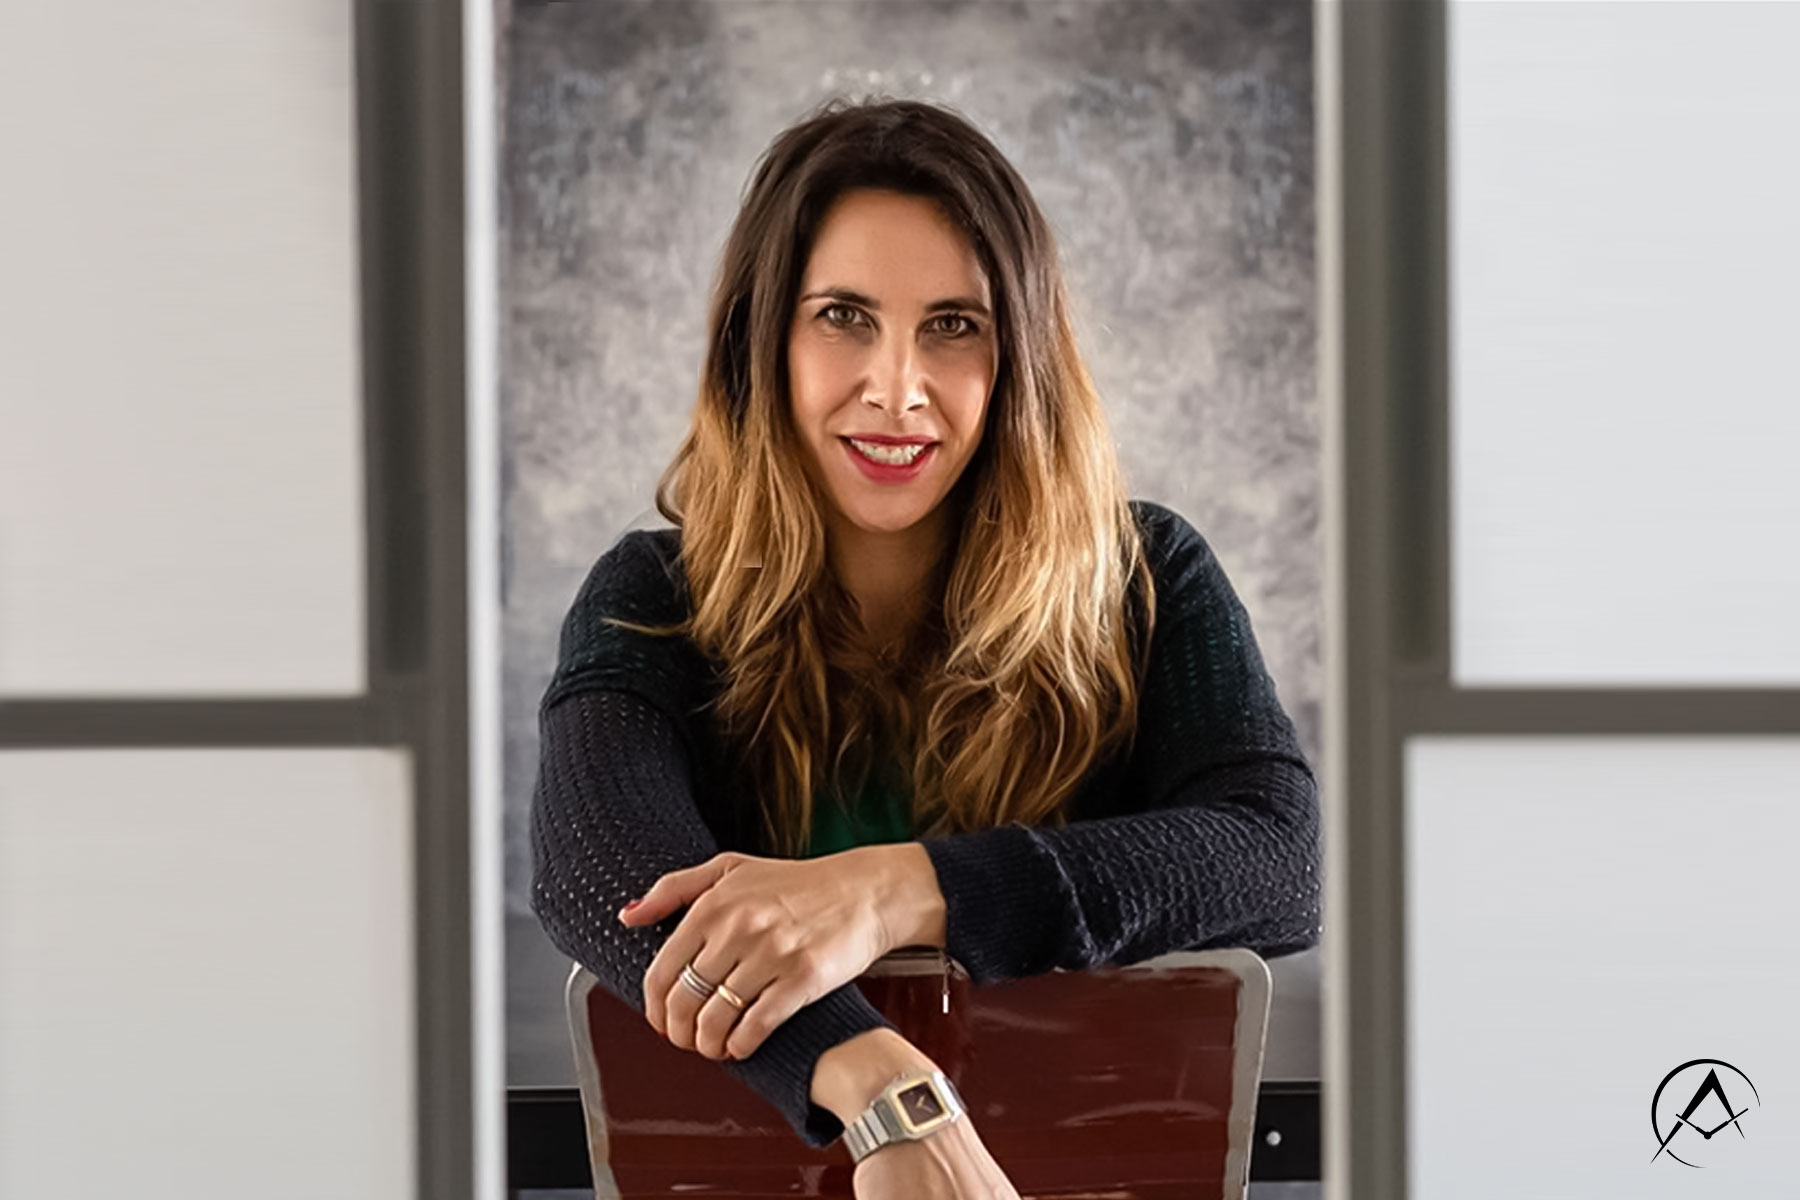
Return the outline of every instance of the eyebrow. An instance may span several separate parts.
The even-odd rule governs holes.
[[[801,302],[822,298],[860,305],[874,311],[880,311],[881,306],[875,299],[849,288],[841,287],[829,287],[807,293],[800,298]],[[990,316],[989,310],[977,299],[970,297],[952,297],[936,300],[927,305],[925,310],[928,314],[951,310],[963,310],[985,317]]]

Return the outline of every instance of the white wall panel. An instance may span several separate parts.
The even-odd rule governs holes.
[[[1800,322],[1800,71],[1800,4],[1518,4],[1451,3],[1448,56],[1454,680],[1463,685],[1793,685],[1800,676],[1800,362],[1793,351]]]
[[[411,778],[404,752],[348,750],[22,750],[0,753],[0,1196],[49,1200],[120,1196],[141,1200],[409,1200],[415,1195],[415,1091]]]
[[[1774,1200],[1794,1195],[1793,1147],[1800,1142],[1800,962],[1793,954],[1800,907],[1792,850],[1800,841],[1800,738],[1569,738],[1435,737],[1409,740],[1405,763],[1409,1160],[1412,1200],[1514,1200],[1522,1196]],[[1702,1056],[1723,1059],[1747,1073],[1761,1098],[1712,1163],[1699,1169],[1660,1159],[1650,1114],[1655,1088],[1670,1070]]]
[[[155,4],[98,0],[75,6],[0,4],[0,142],[7,154],[0,200],[0,670],[0,696],[271,694],[352,695],[367,689],[351,5],[347,0],[177,0]]]

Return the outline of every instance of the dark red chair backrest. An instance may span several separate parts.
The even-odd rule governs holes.
[[[881,961],[856,982],[872,1003],[952,1077],[987,1147],[1022,1195],[1112,1194],[1150,1200],[1241,1200],[1246,1186],[1269,1003],[1269,968],[1250,950],[1179,953],[1129,967],[1052,973],[974,989],[958,969],[951,972],[949,1014],[943,1011],[944,978],[935,952],[925,961],[908,951]],[[697,1193],[715,1197],[851,1196],[852,1161],[840,1143],[821,1149],[806,1148],[772,1106],[707,1058],[669,1045],[637,1014],[578,966],[569,978],[568,1003],[598,1200]]]

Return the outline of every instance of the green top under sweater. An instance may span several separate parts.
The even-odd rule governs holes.
[[[913,841],[910,799],[894,766],[885,766],[871,771],[868,781],[848,810],[830,790],[822,788],[815,802],[811,835],[804,858],[815,858],[863,845]]]

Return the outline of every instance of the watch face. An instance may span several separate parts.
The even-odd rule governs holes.
[[[899,1093],[898,1100],[900,1107],[906,1118],[916,1126],[922,1125],[945,1115],[945,1111],[932,1087],[927,1083],[921,1082]]]

